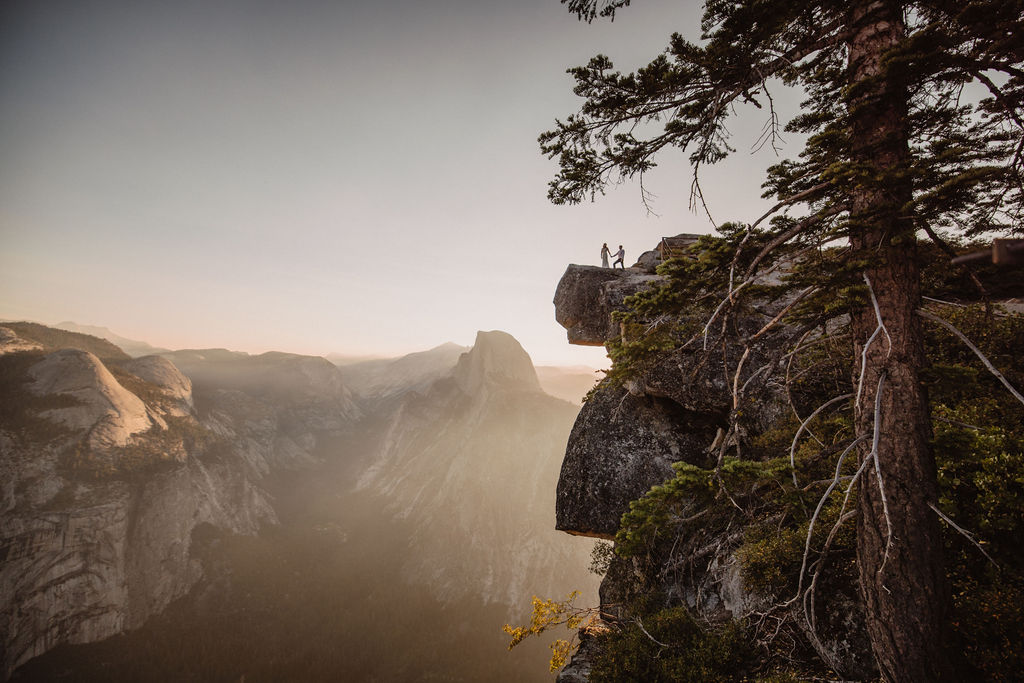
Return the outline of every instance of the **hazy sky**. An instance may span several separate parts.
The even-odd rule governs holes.
[[[669,234],[711,231],[709,220],[687,209],[689,178],[682,154],[670,156],[646,180],[659,216],[646,213],[637,184],[622,185],[591,205],[554,207],[544,197],[557,163],[540,156],[535,137],[580,106],[565,70],[604,52],[623,70],[644,64],[664,48],[672,31],[698,38],[699,4],[674,0],[643,0],[621,11],[615,22],[580,23],[556,0],[332,0],[121,2],[6,0],[0,14],[0,318],[105,325],[119,334],[172,348],[220,346],[239,350],[397,355],[451,341],[470,345],[478,329],[502,329],[517,337],[537,363],[605,365],[602,349],[571,347],[553,317],[552,294],[568,262],[598,264],[600,243],[625,244],[628,262]],[[774,159],[769,151],[750,152],[763,120],[735,126],[737,158],[703,178],[715,220],[752,219],[760,212],[758,173]]]

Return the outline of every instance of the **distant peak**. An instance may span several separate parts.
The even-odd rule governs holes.
[[[500,331],[479,331],[472,349],[460,356],[454,372],[454,377],[459,387],[468,394],[475,394],[483,387],[489,387],[527,391],[541,391],[536,372],[529,356],[516,339],[507,333]]]
[[[467,348],[450,341],[449,341],[432,348],[431,351],[446,350],[459,349],[466,350]]]

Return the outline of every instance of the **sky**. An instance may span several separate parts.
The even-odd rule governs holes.
[[[645,179],[654,214],[645,207],[637,183],[617,185],[594,203],[554,207],[545,195],[558,163],[541,155],[535,138],[581,106],[565,69],[606,53],[622,71],[642,66],[664,49],[673,30],[698,40],[700,3],[671,0],[644,0],[620,11],[614,22],[581,23],[556,0],[180,0],[175,2],[9,1],[0,4],[0,318],[107,326],[119,335],[166,347],[394,356],[449,342],[471,345],[477,330],[503,329],[515,336],[538,364],[608,366],[601,348],[568,346],[550,301],[568,263],[598,265],[600,244],[624,245],[629,263],[668,234],[711,232],[712,222],[688,206],[690,177],[683,152],[673,151]],[[732,158],[701,176],[714,221],[753,220],[766,208],[758,187],[764,167],[778,160],[770,149],[752,150],[764,121],[761,115],[735,121]]]

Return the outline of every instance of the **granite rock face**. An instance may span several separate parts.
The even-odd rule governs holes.
[[[661,278],[638,268],[614,269],[573,264],[569,266],[558,284],[554,299],[556,321],[566,328],[569,344],[600,346],[619,334],[619,325],[611,320],[611,313],[624,308],[623,303],[625,298],[658,282]]]
[[[748,350],[726,340],[705,351],[700,344],[662,354],[648,369],[617,384],[601,383],[582,408],[569,438],[557,488],[556,527],[568,533],[613,539],[629,503],[673,476],[672,463],[683,461],[706,469],[715,466],[730,420],[735,426],[733,439],[743,440],[766,432],[790,415],[790,404],[782,382],[781,341],[755,341]],[[637,559],[614,558],[600,588],[601,613],[611,620],[629,618],[624,607],[640,596],[660,594],[673,604],[686,605],[701,618],[713,623],[748,616],[766,607],[770,599],[744,586],[737,551],[744,536],[741,531],[678,539],[687,557],[699,557],[701,561],[686,571],[646,566]],[[648,274],[658,260],[656,252],[649,252],[641,267],[610,273],[607,269],[570,265],[555,294],[556,318],[567,330],[570,344],[602,345],[621,334],[610,314],[623,308],[624,297],[657,284],[661,278]],[[810,644],[836,670],[870,676],[871,659],[856,598],[832,593],[839,621],[824,626]],[[750,339],[787,304],[787,300],[762,302],[737,314],[730,323]],[[598,644],[588,640],[559,677],[561,683],[585,681]],[[740,411],[733,392],[757,399],[743,403]],[[794,341],[795,331],[785,329],[781,337]]]
[[[672,463],[680,460],[703,466],[708,458],[707,448],[723,420],[722,416],[711,412],[700,413],[688,410],[671,400],[648,395],[634,396],[624,389],[599,389],[583,407],[570,435],[558,483],[556,503],[556,528],[574,534],[611,539],[617,531],[622,514],[628,510],[629,503],[672,476]]]
[[[228,367],[186,355],[196,376],[191,378],[167,358],[152,356],[132,360],[121,354],[103,360],[84,348],[57,349],[18,343],[1,356],[5,417],[0,430],[0,681],[25,661],[62,643],[89,643],[137,627],[186,592],[202,577],[201,563],[192,553],[192,533],[203,524],[231,533],[250,534],[278,520],[261,480],[270,471],[314,460],[319,434],[339,434],[358,413],[335,367],[323,359],[271,354]],[[86,335],[59,336],[52,332],[49,337],[75,340]],[[199,401],[192,393],[199,376]]]
[[[76,403],[67,407],[55,408],[44,411],[41,416],[75,430],[89,430],[88,438],[90,445],[99,448],[126,445],[131,436],[152,428],[156,424],[144,402],[123,387],[98,358],[91,353],[74,349],[64,349],[50,354],[30,368],[29,374],[34,381],[28,390],[37,395],[63,395]]]
[[[491,388],[496,387],[507,390],[537,392],[542,391],[535,369],[529,356],[514,337],[502,331],[479,331],[472,349],[459,357],[453,375],[456,383],[464,393],[472,395],[487,387]]]
[[[487,602],[515,606],[528,605],[532,595],[563,595],[574,588],[593,594],[595,579],[585,571],[591,544],[585,539],[569,539],[553,530],[554,489],[564,444],[579,408],[542,392],[529,355],[510,334],[493,331],[478,333],[473,349],[461,355],[450,374],[421,389],[406,393],[386,421],[379,444],[371,449],[375,456],[359,477],[359,487],[383,495],[384,510],[402,518],[414,529],[401,573],[412,583],[428,585],[431,593],[448,602],[478,595]]]
[[[123,368],[132,374],[149,383],[158,387],[161,392],[165,394],[170,403],[166,408],[168,413],[178,416],[185,416],[190,414],[194,407],[191,381],[170,361],[162,356],[150,355],[132,359],[122,364]]]

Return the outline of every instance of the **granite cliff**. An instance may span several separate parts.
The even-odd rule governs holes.
[[[740,348],[724,337],[709,348],[696,344],[660,353],[640,371],[599,384],[581,410],[569,438],[557,486],[556,527],[564,532],[612,540],[632,502],[676,475],[675,465],[712,469],[739,438],[766,433],[791,413],[789,400],[780,381],[779,338],[793,340],[784,328],[779,336]],[[722,533],[697,532],[677,539],[671,566],[615,556],[600,587],[600,607],[606,620],[631,619],[627,606],[642,596],[660,595],[667,606],[682,605],[698,618],[712,624],[748,617],[764,609],[770,598],[742,580],[737,552],[743,539],[743,529]],[[626,309],[625,297],[660,285],[665,278],[655,273],[658,252],[647,252],[635,266],[619,271],[590,266],[570,265],[559,283],[554,298],[556,320],[566,328],[569,343],[588,345],[608,344],[624,333],[614,313]],[[848,623],[821,624],[812,644],[819,656],[837,670],[856,675],[870,674],[870,655],[860,629],[859,607],[852,600],[846,604]],[[761,301],[732,322],[750,338],[792,300]],[[586,680],[598,643],[583,631],[580,650],[558,679],[567,683]],[[737,409],[737,392],[758,398]],[[686,516],[705,514],[695,502],[686,506]],[[725,368],[742,369],[727,375]]]
[[[3,397],[0,420],[0,512],[0,656],[3,678],[25,661],[62,643],[89,643],[139,626],[198,582],[203,569],[191,550],[192,531],[204,524],[237,534],[253,534],[277,517],[260,479],[269,471],[311,460],[320,434],[341,432],[358,413],[335,367],[324,360],[278,353],[261,356],[197,351],[132,359],[111,344],[91,336],[25,323],[0,325],[0,374]]]
[[[516,607],[528,603],[532,591],[564,592],[593,585],[584,568],[591,542],[566,543],[553,529],[553,491],[561,454],[578,407],[543,393],[530,358],[513,337],[501,331],[480,331],[471,350],[461,354],[447,375],[420,389],[406,393],[388,417],[370,463],[359,479],[359,487],[382,494],[390,511],[414,525],[416,532],[403,572],[410,581],[427,585],[446,601],[469,595],[482,596],[486,601]]]

